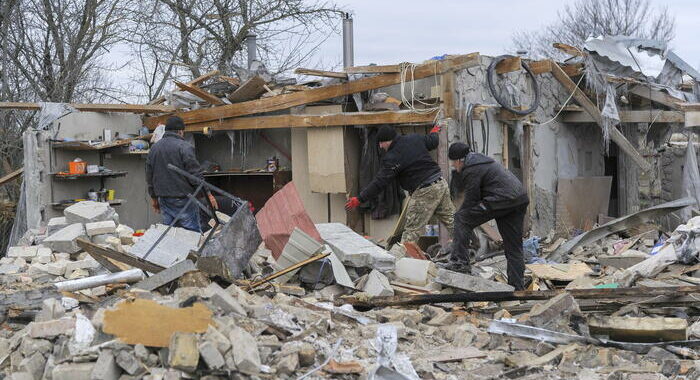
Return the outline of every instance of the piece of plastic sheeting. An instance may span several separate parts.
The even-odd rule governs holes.
[[[686,151],[685,162],[683,169],[683,178],[682,182],[683,192],[685,196],[693,198],[695,202],[692,206],[681,211],[681,216],[683,220],[689,220],[691,217],[691,209],[700,210],[700,171],[698,166],[697,156],[692,138],[688,142]]]

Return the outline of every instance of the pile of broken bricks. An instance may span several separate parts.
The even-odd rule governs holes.
[[[258,222],[262,242],[248,259],[238,279],[225,278],[198,265],[197,252],[207,236],[174,227],[155,249],[150,249],[167,227],[154,225],[141,236],[119,222],[119,216],[107,204],[87,201],[66,208],[64,217],[52,219],[42,230],[30,231],[0,261],[2,329],[0,333],[0,368],[9,379],[97,379],[264,378],[473,379],[529,378],[629,379],[700,378],[700,321],[696,306],[700,280],[695,236],[700,230],[700,218],[693,218],[670,233],[663,233],[652,221],[624,228],[579,245],[568,244],[571,240],[553,235],[543,239],[537,254],[543,260],[527,265],[528,291],[516,292],[507,284],[504,257],[496,256],[477,262],[471,275],[439,269],[419,247],[397,244],[388,250],[339,223],[290,223],[283,245]],[[565,261],[559,256],[566,246]]]

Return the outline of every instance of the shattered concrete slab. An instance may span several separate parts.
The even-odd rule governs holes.
[[[394,273],[398,279],[409,284],[421,286],[426,285],[435,274],[436,269],[435,265],[432,261],[409,258],[402,258],[396,262],[396,267]]]
[[[201,234],[183,228],[173,227],[152,251],[151,251],[146,260],[155,264],[168,268],[179,262],[185,260],[190,252],[197,249],[198,247]],[[131,248],[130,253],[138,257],[143,258],[151,247],[169,226],[161,224],[157,224],[146,231]]]
[[[392,271],[395,267],[395,257],[376,245],[355,232],[346,225],[339,223],[324,223],[316,225],[321,237],[333,250],[345,265],[353,267],[369,267],[384,272]]]
[[[70,224],[79,223],[83,224],[110,220],[114,220],[116,215],[115,211],[107,202],[83,201],[70,206],[63,211],[66,219],[66,222]]]
[[[474,292],[486,292],[509,291],[513,291],[515,287],[498,282],[485,279],[479,276],[475,276],[448,270],[443,268],[438,268],[435,280],[439,284],[462,290]]]
[[[310,236],[299,229],[295,228],[290,237],[281,254],[273,264],[274,271],[279,271],[305,260],[321,252],[323,246]],[[297,269],[275,279],[278,283],[283,284],[290,280],[298,270]]]
[[[366,293],[371,296],[394,296],[394,291],[388,279],[385,275],[380,272],[376,270],[372,270],[368,275],[362,291]]]

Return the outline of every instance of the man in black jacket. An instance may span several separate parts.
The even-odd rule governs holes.
[[[445,269],[468,273],[470,269],[469,244],[473,229],[490,220],[495,218],[500,233],[503,238],[505,255],[507,260],[508,283],[518,290],[524,289],[524,275],[525,265],[522,247],[523,241],[523,225],[529,200],[526,192],[522,184],[515,175],[487,156],[472,152],[466,144],[459,142],[450,145],[448,155],[454,169],[453,177],[458,189],[464,189],[464,201],[455,216],[455,232],[450,260]]]
[[[195,155],[194,147],[183,139],[185,126],[181,117],[173,116],[167,119],[163,137],[151,147],[146,162],[146,177],[149,194],[152,200],[152,206],[156,212],[162,212],[163,224],[171,224],[178,213],[187,203],[189,194],[193,193],[198,184],[168,169],[168,163],[173,165],[203,179],[202,169]],[[201,228],[198,207],[193,202],[188,207],[178,220],[175,226],[194,231],[201,232]],[[216,201],[212,194],[208,193],[209,198],[214,206],[217,207]]]
[[[401,242],[416,242],[422,234],[422,230],[430,220],[434,216],[447,227],[451,236],[453,230],[454,216],[454,206],[451,200],[447,182],[443,178],[439,167],[428,152],[438,147],[440,126],[435,126],[428,135],[411,134],[399,136],[391,126],[381,126],[377,133],[377,139],[381,148],[387,151],[382,159],[379,171],[372,182],[363,189],[358,197],[352,197],[346,204],[346,209],[352,209],[374,197],[396,177],[399,182],[400,186],[410,194],[409,204],[406,213],[406,222]]]

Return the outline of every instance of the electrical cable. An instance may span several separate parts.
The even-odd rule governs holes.
[[[509,58],[516,58],[511,55],[502,55],[493,59],[487,70],[487,80],[490,91],[495,100],[505,109],[517,115],[527,115],[533,112],[538,108],[540,101],[540,90],[535,75],[524,61],[521,61],[521,65],[525,70],[531,79],[533,84],[534,94],[534,100],[531,106],[525,110],[521,110],[515,109],[509,106],[507,101],[501,97],[500,93],[496,90],[494,82],[495,70],[496,66],[502,61]]]

